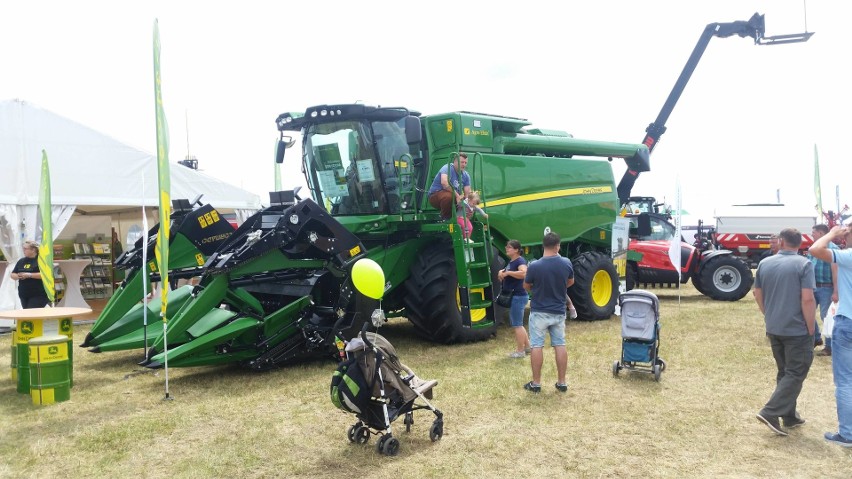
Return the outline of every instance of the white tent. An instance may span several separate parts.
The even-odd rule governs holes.
[[[78,123],[20,100],[0,101],[0,218],[0,248],[10,264],[3,279],[7,278],[12,266],[22,255],[22,241],[40,237],[40,227],[37,223],[37,210],[40,178],[41,150],[46,150],[50,164],[53,213],[53,235],[57,237],[74,214],[110,214],[139,208],[143,203],[150,208],[158,206],[157,164],[155,156],[129,146]],[[171,168],[171,199],[191,199],[203,194],[202,200],[225,212],[234,211],[240,221],[261,207],[260,198],[256,195],[173,162]],[[6,280],[0,287],[0,310],[14,309],[18,303],[14,281]]]

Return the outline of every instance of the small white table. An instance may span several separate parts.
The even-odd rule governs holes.
[[[91,260],[78,259],[80,260],[56,260],[55,263],[59,265],[65,276],[66,280],[66,290],[62,300],[58,304],[59,307],[65,307],[84,308],[91,309],[90,305],[84,300],[80,287],[80,277],[85,267],[92,264]]]

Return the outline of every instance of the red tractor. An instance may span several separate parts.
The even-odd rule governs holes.
[[[626,287],[629,291],[639,284],[650,285],[673,285],[691,280],[696,289],[703,294],[715,300],[726,301],[736,301],[744,297],[750,290],[754,280],[752,272],[747,264],[726,250],[705,249],[688,244],[681,239],[681,251],[680,278],[669,257],[670,244],[676,233],[676,228],[666,220],[664,215],[652,212],[626,215],[631,221]],[[710,243],[698,241],[698,246],[705,246]],[[697,235],[700,240],[703,232],[699,231]]]

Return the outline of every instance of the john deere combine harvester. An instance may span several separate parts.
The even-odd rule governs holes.
[[[618,276],[610,258],[611,228],[619,207],[609,158],[648,163],[648,149],[643,145],[580,140],[560,131],[531,129],[524,119],[466,112],[424,116],[406,109],[347,105],[325,105],[310,108],[303,114],[283,114],[276,120],[282,136],[278,160],[283,162],[287,136],[301,132],[303,148],[301,161],[313,199],[301,199],[292,192],[273,192],[270,206],[247,221],[207,260],[201,281],[169,320],[168,338],[154,337],[146,364],[157,368],[167,356],[169,366],[188,366],[238,361],[257,370],[300,358],[335,354],[334,340],[337,329],[357,330],[380,303],[353,291],[350,271],[359,258],[368,257],[383,267],[386,282],[380,307],[388,317],[406,317],[422,337],[442,343],[476,341],[494,334],[498,307],[491,302],[500,291],[495,275],[505,262],[497,253],[509,238],[521,241],[528,258],[539,257],[542,236],[548,228],[563,237],[562,254],[574,260],[576,284],[568,291],[582,320],[609,319],[617,301]],[[474,188],[482,191],[488,222],[475,221],[472,242],[465,241],[455,220],[442,221],[438,212],[429,206],[426,191],[440,168],[453,162],[460,152],[466,152]]]

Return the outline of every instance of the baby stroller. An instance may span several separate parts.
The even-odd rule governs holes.
[[[348,429],[347,437],[351,443],[366,444],[372,434],[381,436],[376,445],[377,452],[394,457],[398,452],[400,441],[392,434],[391,423],[403,415],[407,433],[414,423],[413,412],[420,409],[430,409],[436,416],[429,430],[429,437],[433,442],[441,439],[443,432],[442,413],[431,405],[432,388],[438,384],[436,380],[423,381],[409,368],[400,362],[395,350],[388,340],[375,333],[366,333],[366,324],[359,336],[349,341],[345,348],[347,359],[340,363],[331,380],[331,400],[336,407],[355,415],[358,421]]]
[[[619,296],[619,303],[621,310],[622,341],[621,360],[614,361],[612,369],[613,375],[617,376],[621,369],[649,373],[653,374],[656,381],[660,380],[661,373],[666,369],[666,363],[659,355],[659,301],[656,295],[647,291],[635,289],[624,293]]]

